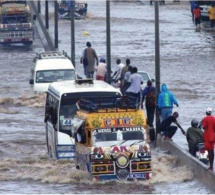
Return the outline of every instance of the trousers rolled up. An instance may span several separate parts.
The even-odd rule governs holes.
[[[160,130],[164,132],[164,136],[169,137],[167,138],[172,138],[176,132],[177,131],[177,127],[175,126],[168,126],[170,127],[166,127],[165,130]]]

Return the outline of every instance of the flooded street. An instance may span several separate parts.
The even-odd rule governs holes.
[[[122,182],[118,181],[104,182],[90,181],[86,173],[76,170],[74,161],[62,160],[58,161],[49,159],[46,151],[44,116],[45,95],[34,95],[29,84],[30,71],[33,59],[37,52],[42,52],[43,48],[38,36],[36,36],[33,46],[28,48],[21,45],[10,47],[0,47],[0,61],[2,74],[0,84],[1,88],[0,105],[0,130],[1,134],[0,139],[0,187],[1,193],[78,193],[82,194],[93,193],[99,194],[104,193],[176,193],[197,194],[215,193],[193,178],[192,172],[185,167],[177,167],[177,158],[166,155],[157,149],[153,149],[153,178],[148,181]],[[160,25],[161,83],[167,84],[168,88],[173,92],[179,103],[179,107],[173,110],[179,112],[179,122],[186,131],[194,117],[200,120],[204,117],[206,107],[211,107],[214,111],[214,89],[215,81],[214,77],[215,65],[215,33],[208,29],[208,24],[203,24],[204,29],[199,33],[195,32],[195,27],[191,19],[189,3],[160,5]],[[114,71],[116,58],[120,58],[124,64],[126,59],[130,57],[132,66],[137,66],[139,70],[145,70],[155,79],[155,66],[154,57],[155,53],[154,18],[154,6],[147,5],[139,5],[135,3],[115,3],[111,2],[111,45],[112,67]],[[83,69],[79,62],[87,41],[91,42],[99,57],[105,56],[106,52],[106,4],[102,1],[89,1],[88,6],[88,16],[86,20],[75,20],[76,44],[76,71],[83,76]],[[59,50],[64,50],[71,56],[71,48],[70,21],[59,20]],[[187,152],[188,148],[185,137],[178,131],[172,140]],[[53,11],[50,15],[50,31],[53,35]],[[84,31],[88,32],[90,36],[83,36]]]

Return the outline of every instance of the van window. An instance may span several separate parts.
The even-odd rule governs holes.
[[[74,70],[68,69],[70,70],[65,69],[67,70],[49,70],[37,71],[36,76],[36,83],[40,83],[53,82],[59,80],[75,80],[75,74]]]

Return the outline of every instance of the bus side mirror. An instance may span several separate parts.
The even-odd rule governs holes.
[[[37,19],[36,15],[33,15],[33,20],[36,20]]]
[[[30,85],[34,84],[34,80],[32,79],[30,79],[29,82],[29,84],[32,84]]]

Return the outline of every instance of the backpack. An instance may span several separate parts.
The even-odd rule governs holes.
[[[156,106],[156,93],[154,88],[151,88],[153,89],[149,89],[151,90],[147,92],[149,93],[146,94],[146,101],[145,99],[146,103],[146,106]]]

